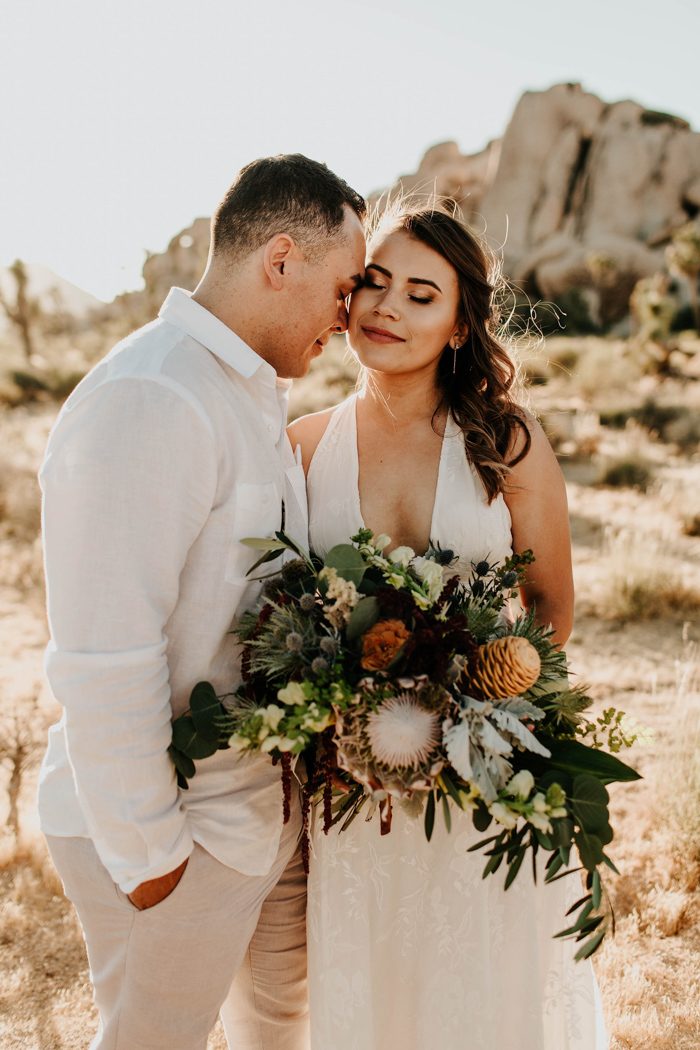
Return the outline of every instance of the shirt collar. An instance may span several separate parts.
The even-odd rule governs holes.
[[[261,357],[232,330],[213,314],[191,297],[191,293],[178,287],[172,287],[159,312],[159,318],[181,329],[208,349],[246,379],[258,372],[260,379],[271,385],[276,385],[281,392],[287,392],[292,380],[279,379],[273,367]]]

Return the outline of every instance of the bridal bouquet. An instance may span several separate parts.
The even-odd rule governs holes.
[[[513,555],[500,564],[478,562],[467,580],[450,571],[454,553],[434,546],[422,558],[405,546],[384,554],[391,540],[362,529],[349,543],[335,546],[323,560],[303,553],[281,532],[272,540],[246,540],[263,551],[254,570],[290,549],[296,558],[266,580],[258,608],[244,615],[236,630],[243,647],[241,685],[234,693],[218,699],[207,682],[194,687],[189,713],[174,721],[171,753],[182,788],[195,772],[194,761],[224,747],[269,754],[281,765],[284,814],[288,820],[294,760],[303,754],[306,770],[303,803],[306,861],[308,857],[308,822],[312,800],[322,800],[325,831],[339,822],[342,831],[365,805],[377,810],[382,834],[390,831],[394,804],[422,817],[430,840],[438,812],[450,829],[452,807],[471,811],[476,830],[495,832],[471,848],[485,850],[484,878],[506,864],[508,889],[529,852],[537,878],[537,852],[547,852],[546,882],[584,868],[588,893],[570,910],[579,914],[559,935],[583,942],[576,958],[591,956],[603,940],[611,915],[603,909],[602,865],[617,871],[604,849],[612,840],[606,784],[638,778],[638,774],[613,754],[634,741],[621,713],[610,709],[594,723],[584,715],[591,702],[583,687],[568,684],[565,654],[551,643],[552,630],[536,625],[532,611],[511,619],[508,606],[533,559],[531,552]],[[568,868],[573,849],[581,868]]]

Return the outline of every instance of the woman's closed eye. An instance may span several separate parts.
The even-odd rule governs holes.
[[[387,290],[387,286],[378,283],[368,276],[365,276],[362,287],[378,290]],[[411,301],[423,304],[427,304],[433,301],[433,297],[425,297],[409,294],[408,297]]]

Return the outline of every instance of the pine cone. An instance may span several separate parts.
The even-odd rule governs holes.
[[[496,700],[522,694],[536,682],[540,675],[541,663],[537,650],[526,638],[518,636],[506,636],[479,646],[472,665],[471,684],[476,687],[485,698]]]

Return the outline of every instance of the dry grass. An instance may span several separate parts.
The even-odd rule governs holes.
[[[609,533],[599,565],[601,579],[594,601],[594,607],[601,618],[626,624],[637,621],[679,616],[686,620],[696,618],[700,608],[700,591],[695,583],[684,578],[683,570],[665,544],[657,539],[629,529]]]
[[[532,399],[552,431],[566,471],[572,516],[578,608],[577,627],[567,648],[573,668],[588,682],[599,705],[619,707],[654,731],[653,741],[629,757],[645,777],[639,785],[617,786],[612,799],[616,836],[611,852],[622,873],[609,886],[618,919],[617,935],[595,959],[613,1050],[696,1050],[700,1045],[700,725],[700,698],[697,693],[700,592],[700,542],[698,538],[700,467],[690,443],[672,440],[666,429],[676,420],[687,420],[700,403],[697,380],[657,382],[641,374],[624,342],[555,338],[525,357],[524,370],[540,374]],[[21,841],[0,834],[0,1046],[9,1050],[75,1050],[85,1047],[96,1026],[79,928],[40,842],[33,805],[36,769],[27,764],[20,802]],[[34,404],[0,414],[0,618],[11,628],[0,652],[0,690],[6,710],[11,703],[28,714],[38,698],[38,740],[57,710],[41,687],[41,655],[47,633],[42,608],[40,549],[37,542],[38,492],[34,478],[56,405]],[[356,367],[338,338],[293,393],[292,415],[317,410],[343,397],[354,385]],[[646,492],[636,488],[599,486],[602,470],[624,458],[647,463],[654,477]],[[0,824],[7,812],[8,765],[0,776]],[[601,414],[607,422],[623,403],[627,408],[614,427],[601,425]],[[107,343],[104,332],[92,334],[91,354]],[[224,1050],[220,1029],[211,1036],[209,1050]],[[672,419],[658,408],[681,406]],[[80,367],[72,358],[63,362],[66,370]],[[43,745],[33,743],[35,759]]]

